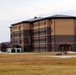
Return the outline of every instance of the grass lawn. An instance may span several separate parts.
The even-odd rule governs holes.
[[[45,57],[45,55],[54,55],[57,53],[25,53],[21,54],[0,54],[0,75],[75,75],[76,73],[76,58],[57,58],[49,57]],[[73,55],[74,54],[67,54],[69,55]],[[74,56],[75,55],[76,55],[75,53]]]

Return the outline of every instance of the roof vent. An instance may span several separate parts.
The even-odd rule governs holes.
[[[35,15],[34,19],[38,18],[36,17]]]

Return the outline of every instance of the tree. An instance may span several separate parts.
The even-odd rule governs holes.
[[[7,47],[5,43],[1,43],[1,50],[2,52],[6,52]]]

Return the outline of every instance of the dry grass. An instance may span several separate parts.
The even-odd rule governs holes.
[[[26,53],[24,54],[0,54],[0,75],[75,75],[76,73],[76,58],[68,58],[66,59],[67,58],[61,59],[63,58],[56,58],[44,57],[42,56],[49,55],[54,55],[57,53]],[[68,55],[70,55],[69,53]]]

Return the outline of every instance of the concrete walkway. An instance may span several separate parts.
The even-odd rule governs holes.
[[[64,56],[66,55],[58,56],[50,56],[48,55],[43,57],[50,57],[61,58],[76,58],[76,55],[72,55],[71,57],[71,55],[67,56],[68,55]]]
[[[75,58],[76,56],[75,55],[73,56],[66,56],[62,55],[64,56],[50,56],[52,57],[63,58]]]

